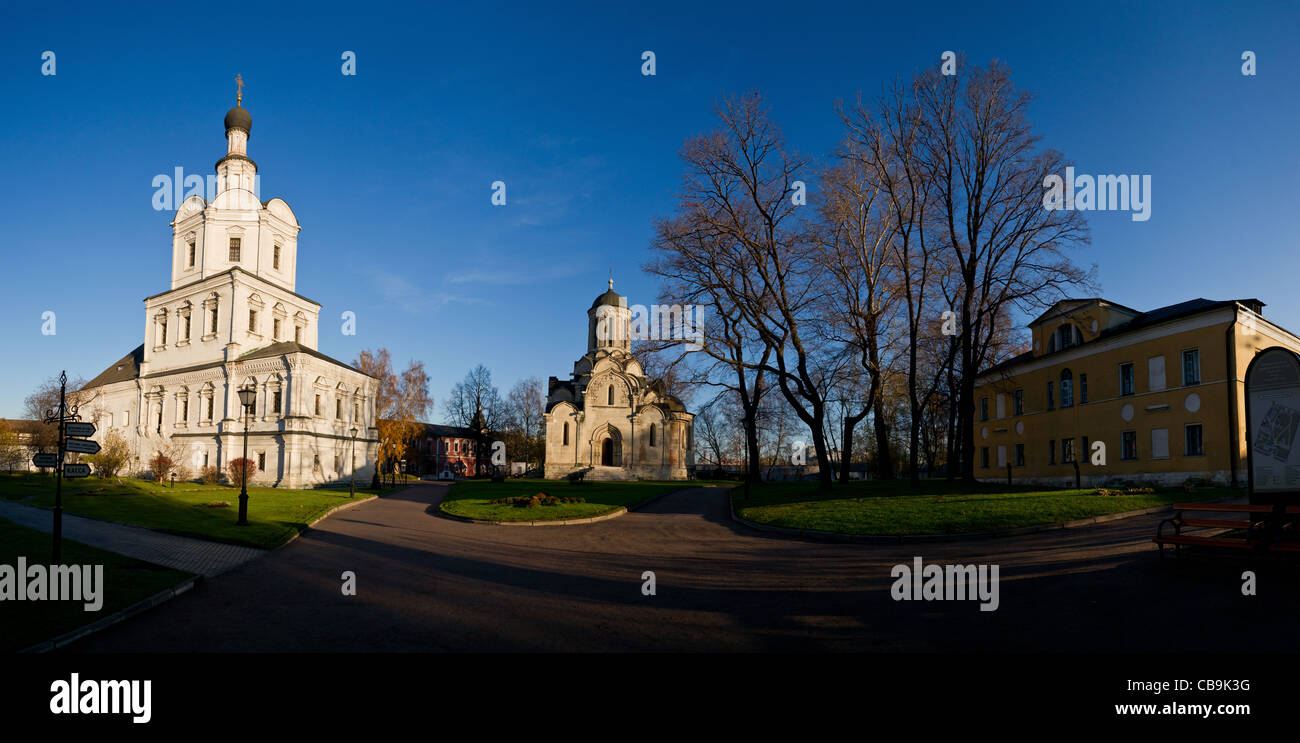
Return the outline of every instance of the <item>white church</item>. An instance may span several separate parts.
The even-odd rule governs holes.
[[[607,480],[685,480],[694,464],[693,414],[687,412],[682,402],[668,393],[661,381],[648,379],[630,349],[632,313],[624,296],[614,292],[612,278],[607,291],[596,298],[588,311],[588,351],[576,361],[569,381],[550,376],[545,417],[546,427],[545,478],[558,479],[582,469],[584,479]]]
[[[299,224],[288,203],[277,197],[261,203],[255,194],[256,163],[246,153],[253,123],[241,97],[224,118],[227,152],[216,164],[216,194],[210,202],[195,194],[180,204],[173,219],[171,288],[144,300],[144,342],[89,382],[80,393],[82,419],[95,421],[100,442],[112,430],[127,439],[135,458],[127,470],[144,473],[157,451],[181,452],[181,462],[197,475],[203,466],[216,466],[225,474],[227,462],[243,456],[245,423],[248,427],[248,457],[258,465],[253,483],[297,488],[348,480],[354,473],[358,483],[369,483],[377,453],[375,402],[378,380],[318,351],[319,304],[295,291]],[[256,392],[250,415],[244,415],[238,394],[241,387]]]

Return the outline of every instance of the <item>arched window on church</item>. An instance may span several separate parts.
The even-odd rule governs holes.
[[[654,423],[651,423],[649,429],[649,446],[656,446],[656,427]]]
[[[1060,407],[1065,408],[1073,406],[1073,375],[1069,369],[1064,369],[1060,374]]]
[[[608,402],[609,406],[614,404],[614,387],[612,383],[608,389]]]
[[[569,445],[569,425],[566,421],[563,425],[563,440],[562,445],[566,446]]]

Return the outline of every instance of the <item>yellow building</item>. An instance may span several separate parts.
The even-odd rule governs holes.
[[[1131,483],[1177,485],[1191,480],[1247,486],[1244,373],[1256,351],[1277,345],[1300,351],[1300,338],[1262,317],[1263,303],[1256,299],[1217,301],[1197,299],[1143,313],[1099,298],[1062,300],[1030,323],[1032,349],[985,371],[977,380],[974,430],[976,478],[1004,482],[1010,471],[1013,482],[1073,486],[1077,469],[1084,487]]]

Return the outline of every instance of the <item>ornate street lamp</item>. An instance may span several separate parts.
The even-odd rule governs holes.
[[[244,423],[243,460],[241,464],[241,490],[239,498],[239,512],[237,525],[248,525],[247,516],[247,499],[248,459],[247,455],[248,435],[252,407],[255,401],[256,393],[255,387],[248,386],[238,389],[238,396],[244,412]]]
[[[350,464],[351,473],[350,494],[350,498],[354,497],[355,493],[355,444],[358,433],[357,427],[353,426],[350,430],[351,435]]]

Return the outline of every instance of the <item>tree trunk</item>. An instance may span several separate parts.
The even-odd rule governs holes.
[[[887,421],[885,420],[883,408],[883,400],[879,398],[875,402],[873,414],[877,454],[877,478],[882,479],[892,479],[894,474],[892,456],[889,445],[889,433]]]
[[[840,483],[846,483],[850,481],[851,463],[853,448],[854,431],[857,425],[870,412],[870,407],[864,407],[863,411],[858,416],[846,416],[842,438],[842,444],[840,468]]]

